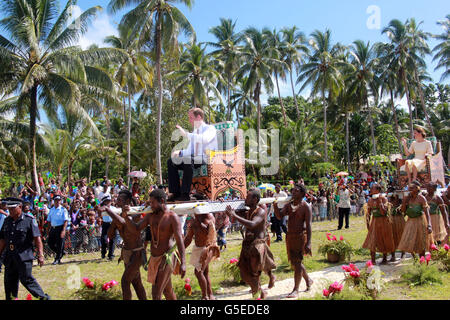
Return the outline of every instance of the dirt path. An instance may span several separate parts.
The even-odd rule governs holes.
[[[306,284],[304,280],[302,280],[299,290],[299,299],[314,297],[317,293],[322,294],[323,289],[331,282],[340,281],[344,279],[344,273],[341,267],[343,263],[334,267],[328,268],[320,271],[308,273],[314,282],[309,292],[305,292],[306,288]],[[274,288],[268,290],[265,284],[262,289],[267,289],[268,295],[266,299],[271,300],[292,300],[285,297],[292,291],[294,284],[294,278],[276,281]],[[406,260],[398,260],[396,262],[385,265],[379,265],[382,259],[381,258],[377,260],[377,266],[384,274],[382,277],[382,281],[390,281],[398,277],[398,271],[405,263],[405,261],[410,259],[410,255],[406,255]],[[252,298],[248,288],[240,291],[221,294],[217,294],[216,298],[220,300],[251,300]],[[365,262],[363,263],[354,263],[360,269],[365,268]],[[397,253],[397,259],[399,259],[400,255],[401,254]]]

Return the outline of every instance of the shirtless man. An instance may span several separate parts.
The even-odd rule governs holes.
[[[166,300],[176,300],[176,296],[172,289],[171,274],[175,271],[176,259],[179,259],[180,267],[179,273],[183,279],[186,273],[185,256],[185,251],[182,228],[179,217],[172,211],[166,209],[166,193],[161,189],[155,189],[150,194],[150,198],[149,203],[152,210],[152,214],[147,214],[138,224],[138,229],[143,230],[150,224],[152,237],[151,242],[151,255],[148,264],[148,282],[152,283],[152,300],[161,300],[164,293]],[[175,249],[180,254],[176,257]]]
[[[216,300],[212,293],[211,283],[209,277],[209,264],[211,261],[220,257],[220,250],[216,243],[215,219],[213,215],[209,213],[210,214],[196,214],[194,219],[190,220],[184,240],[184,245],[186,249],[189,245],[194,237],[195,241],[191,254],[190,263],[195,267],[195,273],[202,291],[202,300]]]
[[[132,296],[130,287],[130,283],[133,285],[139,300],[145,300],[147,299],[145,290],[141,279],[140,268],[145,255],[141,237],[141,233],[136,223],[132,221],[128,214],[130,210],[130,204],[133,196],[129,190],[121,190],[115,204],[122,209],[121,216],[112,211],[109,206],[98,207],[97,209],[98,213],[105,212],[112,217],[114,226],[118,231],[124,242],[121,254],[121,258],[124,262],[125,268],[121,281],[121,284],[124,300],[131,300]]]
[[[302,277],[304,277],[307,285],[307,291],[309,290],[313,282],[313,280],[307,275],[306,270],[302,262],[304,254],[311,254],[311,231],[312,211],[310,206],[302,199],[305,197],[306,191],[305,186],[296,184],[292,190],[292,203],[285,205],[281,211],[276,203],[274,203],[274,213],[279,220],[285,216],[288,216],[288,232],[286,238],[286,247],[289,260],[294,268],[294,280],[295,282],[293,291],[286,298],[298,298],[298,290]],[[305,237],[305,230],[306,232],[306,240]]]
[[[242,245],[242,248],[238,264],[242,280],[246,282],[251,288],[251,292],[255,298],[260,291],[260,298],[264,299],[268,294],[261,288],[260,277],[262,271],[266,272],[269,276],[270,280],[268,288],[273,288],[275,281],[275,277],[271,271],[276,268],[273,256],[266,242],[266,230],[267,210],[264,205],[258,205],[260,199],[260,195],[258,190],[249,191],[245,200],[245,205],[251,209],[242,213],[237,213],[228,205],[225,212],[231,219],[236,220],[242,224],[246,229]]]

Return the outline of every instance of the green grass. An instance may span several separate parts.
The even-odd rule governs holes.
[[[123,263],[117,264],[117,257],[112,262],[100,259],[100,252],[65,256],[62,265],[55,266],[51,265],[52,260],[47,260],[43,268],[33,267],[33,274],[46,293],[50,294],[52,299],[59,300],[73,299],[72,295],[75,289],[68,289],[68,284],[78,281],[82,285],[81,278],[86,277],[92,280],[109,281],[113,279],[120,282],[124,268]],[[355,249],[360,249],[367,233],[365,222],[362,217],[350,217],[350,228],[336,231],[337,221],[313,222],[312,246],[313,256],[305,258],[304,263],[308,272],[318,271],[337,264],[328,263],[324,257],[317,252],[319,245],[326,240],[326,233],[331,232],[339,238],[341,235],[352,244]],[[221,269],[222,263],[228,263],[230,259],[239,257],[242,240],[240,233],[236,232],[227,236],[228,245],[226,251],[222,252],[220,260],[212,262],[210,266],[210,276],[214,293],[239,291],[247,288],[247,286],[234,284],[232,279],[225,279]],[[277,267],[275,274],[278,280],[293,278],[293,273],[287,260],[285,241],[277,243],[272,242],[271,247]],[[180,299],[198,299],[202,296],[192,267],[189,263],[190,248],[187,249],[187,272],[186,277],[190,277],[193,293],[190,297],[184,296],[179,296]],[[352,256],[352,262],[367,261],[370,257],[368,250],[358,250],[357,254]],[[184,280],[177,276],[172,276],[173,286],[178,293],[183,293]],[[147,293],[147,298],[151,300],[151,284],[146,281],[146,272],[141,268],[142,281]],[[24,299],[28,292],[20,284],[19,299]],[[442,294],[450,288],[450,282],[448,276],[443,284]],[[4,299],[4,283],[0,280],[0,299]],[[411,289],[419,299],[421,288]],[[263,273],[262,284],[268,283],[268,277]],[[397,299],[386,294],[385,299]],[[74,274],[74,270],[79,272],[78,277]],[[389,284],[396,288],[397,284]],[[120,250],[115,250],[118,256]],[[136,296],[132,289],[134,300]],[[433,297],[431,291],[429,297]]]

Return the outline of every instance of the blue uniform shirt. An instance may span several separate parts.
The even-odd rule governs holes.
[[[5,219],[7,217],[3,214],[0,214],[0,231],[2,227]],[[9,211],[7,210],[5,210],[8,214],[9,216]]]
[[[63,225],[65,221],[70,221],[69,217],[68,212],[64,207],[60,205],[58,208],[54,207],[51,208],[48,215],[47,220],[48,221],[50,222],[52,227],[62,226]]]

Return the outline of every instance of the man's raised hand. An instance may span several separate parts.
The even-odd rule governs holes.
[[[182,135],[182,136],[186,137],[187,135],[186,131],[179,125],[176,125],[176,128],[179,129]]]

